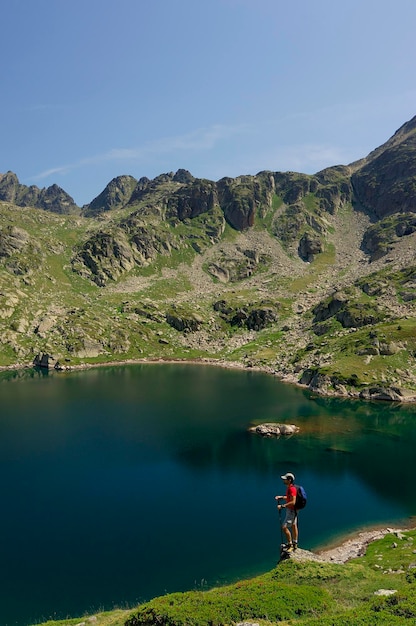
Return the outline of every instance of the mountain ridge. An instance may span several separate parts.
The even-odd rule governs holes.
[[[111,195],[117,192],[117,184],[126,185],[127,189],[122,191],[117,207],[129,202],[135,190],[135,186],[143,187],[144,185],[171,178],[176,182],[189,183],[196,180],[190,172],[184,169],[180,169],[175,173],[171,172],[159,175],[153,179],[143,177],[138,180],[131,175],[123,174],[113,178],[99,195],[82,207],[77,206],[71,196],[55,183],[49,187],[40,189],[34,185],[29,187],[19,182],[16,174],[10,171],[0,175],[0,201],[12,202],[19,206],[31,206],[60,213],[65,211],[70,213],[79,211],[87,215],[93,215],[100,211],[110,210],[115,205]],[[372,151],[365,157],[346,165],[340,165],[329,166],[313,174],[305,174],[289,171],[283,172],[261,171],[254,175],[238,175],[235,179],[226,176],[218,180],[216,184],[244,178],[255,178],[262,175],[272,174],[284,176],[296,175],[321,179],[327,174],[333,171],[342,172],[346,176],[351,175],[375,159],[382,153],[391,148],[395,147],[407,139],[415,140],[416,126],[416,115],[410,120],[405,123],[383,144]],[[49,196],[55,196],[56,202],[48,206],[44,199]],[[130,194],[127,192],[130,186]]]

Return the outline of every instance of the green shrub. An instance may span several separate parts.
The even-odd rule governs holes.
[[[320,613],[329,606],[329,596],[325,590],[307,585],[299,587],[282,583],[268,576],[264,576],[251,581],[246,581],[219,589],[170,594],[164,597],[155,599],[139,607],[133,616],[126,622],[126,626],[152,625],[179,626],[215,626],[253,619],[262,619],[272,621],[282,621]]]

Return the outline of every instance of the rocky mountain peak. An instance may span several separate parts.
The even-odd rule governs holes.
[[[90,217],[101,213],[107,211],[120,208],[126,204],[130,199],[132,194],[138,183],[138,182],[133,176],[127,175],[122,175],[112,179],[102,192],[84,209],[84,215]]]
[[[415,195],[416,164],[416,116],[405,124],[385,143],[372,152],[357,165],[351,179],[357,199],[363,206],[374,214],[376,218],[381,219],[396,213],[416,212]]]
[[[9,171],[7,173],[3,174],[0,173],[0,200],[7,202],[15,202],[18,192],[19,186],[19,182],[17,176],[13,172]]]
[[[173,178],[174,182],[184,183],[186,184],[191,183],[195,180],[193,176],[188,170],[184,169],[178,169]]]
[[[47,188],[40,189],[34,185],[29,187],[20,183],[16,174],[10,171],[5,174],[0,174],[0,201],[6,202],[10,202],[18,206],[24,207],[28,206],[42,209],[56,213],[67,214],[79,212],[79,208],[75,203],[72,197],[61,188],[55,184]]]

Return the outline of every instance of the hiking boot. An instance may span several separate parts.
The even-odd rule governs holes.
[[[298,547],[298,543],[299,542],[295,541],[293,543],[293,550],[295,551]]]
[[[287,544],[282,544],[282,549],[287,552],[291,551],[293,548],[293,547],[292,543],[285,543]]]

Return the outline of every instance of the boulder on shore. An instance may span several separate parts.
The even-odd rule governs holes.
[[[56,368],[57,362],[55,358],[47,353],[40,353],[35,356],[35,357],[33,361],[33,366],[38,367],[46,369],[51,369]]]
[[[359,397],[366,400],[379,400],[400,402],[403,401],[403,395],[400,389],[396,387],[379,387],[377,386],[364,389],[360,392]]]
[[[265,423],[249,428],[250,431],[265,437],[272,437],[289,436],[299,432],[299,427],[295,425],[291,424],[269,423]]]

